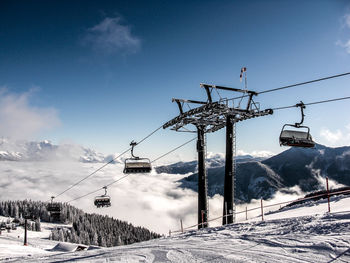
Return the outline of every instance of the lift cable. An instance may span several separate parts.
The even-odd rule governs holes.
[[[259,92],[257,93],[260,94],[261,94],[275,91],[289,88],[303,85],[312,83],[326,80],[330,79],[344,76],[349,75],[350,75],[350,72],[346,72],[348,73],[344,73],[336,75],[325,77],[309,81],[298,83],[290,85],[284,86],[277,88],[272,89]]]
[[[106,185],[95,190],[84,195],[73,199],[65,203],[69,203],[80,199],[95,193],[103,189],[105,188],[103,187],[107,187],[125,178],[131,174],[128,174],[124,176]]]
[[[160,159],[173,152],[189,143],[195,140],[196,139],[198,138],[196,137],[195,137],[190,140],[175,148],[168,152],[153,160],[150,162],[152,163]]]
[[[126,153],[131,150],[131,147],[129,148],[117,156],[97,169],[95,170],[91,173],[77,182],[72,185],[54,197],[56,198],[62,195],[66,192],[68,191],[82,182],[98,172],[99,171],[103,169],[105,167],[113,162],[120,157]]]
[[[78,200],[87,196],[95,193],[99,191],[105,187],[108,187],[120,181],[130,175],[131,174],[128,174],[108,184],[93,191],[79,197],[73,199],[65,203],[69,203]],[[195,137],[188,141],[175,148],[168,152],[153,160],[150,162],[152,163],[158,160],[175,151],[180,148],[197,139],[197,137]]]
[[[308,103],[304,103],[305,106],[318,104],[331,102],[343,100],[350,99],[350,96],[346,97],[344,97],[332,99],[320,101]],[[293,105],[281,107],[274,108],[271,110],[278,110],[291,108],[296,107],[298,107],[297,104],[295,105]]]
[[[308,84],[322,81],[343,76],[350,75],[350,72],[346,72],[346,73],[339,74],[321,78],[303,82],[298,83],[290,85],[284,86],[277,88],[257,92],[257,95],[267,93],[285,89],[298,86],[304,85]],[[225,99],[222,101],[230,101],[238,99],[242,99],[244,97],[249,97],[249,95],[242,95],[244,96],[234,97],[236,98]]]
[[[88,175],[72,185],[54,197],[56,198],[62,195],[68,191],[82,182],[98,172],[108,165],[112,163],[116,160],[122,156],[126,153],[130,151],[132,147],[130,147],[127,149],[116,157],[115,157],[111,160],[100,167]],[[151,136],[163,127],[163,125],[153,131],[145,137],[139,141],[136,145],[138,145],[140,144]]]

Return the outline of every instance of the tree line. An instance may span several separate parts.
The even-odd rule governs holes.
[[[51,240],[63,241],[67,242],[107,247],[123,245],[144,241],[160,237],[160,235],[142,227],[136,227],[126,222],[106,216],[86,213],[66,203],[60,203],[61,211],[58,217],[52,217],[47,209],[48,202],[35,201],[29,200],[21,201],[0,201],[0,215],[17,219],[30,218],[37,221],[50,222],[59,221],[57,225],[52,231],[50,235]],[[71,228],[62,224],[72,224]]]

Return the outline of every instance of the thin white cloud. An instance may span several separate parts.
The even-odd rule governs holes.
[[[350,14],[347,14],[343,16],[341,20],[341,27],[343,32],[348,35],[350,27]],[[346,53],[350,54],[350,40],[348,36],[347,35],[347,40],[340,40],[336,41],[336,45],[341,47],[345,49]]]
[[[209,158],[223,159],[225,158],[225,154],[223,153],[217,153],[211,152],[207,152],[207,158],[211,159]]]
[[[0,136],[18,139],[24,139],[31,138],[41,132],[59,125],[59,121],[56,110],[52,108],[41,108],[30,105],[30,98],[33,93],[33,91],[17,94],[8,92],[4,87],[0,91]]]
[[[337,45],[345,49],[346,53],[350,54],[350,40],[349,40],[345,42],[339,41],[337,41],[336,44]]]
[[[323,143],[327,145],[335,147],[340,146],[350,145],[350,124],[349,124],[343,129],[338,129],[334,131],[331,130],[325,127],[321,129],[320,134],[320,139],[321,139],[320,143]]]
[[[339,130],[337,130],[333,132],[326,128],[322,128],[320,132],[320,136],[327,140],[329,142],[333,144],[338,142],[342,137],[343,139],[343,133]]]
[[[348,40],[343,46],[348,54],[350,54],[350,40]]]
[[[345,14],[347,15],[344,15],[343,19],[344,23],[343,21],[344,24],[344,27],[346,27],[350,28],[350,14]]]
[[[263,150],[259,151],[255,151],[248,153],[250,152],[246,152],[243,150],[238,150],[237,153],[237,155],[250,155],[254,157],[270,157],[274,155],[274,153],[270,151]]]
[[[141,46],[141,40],[136,36],[131,33],[131,29],[130,25],[123,25],[121,17],[107,17],[96,25],[88,29],[84,38],[83,39],[83,44],[87,45],[97,51],[108,53],[130,52],[133,53],[137,52]]]

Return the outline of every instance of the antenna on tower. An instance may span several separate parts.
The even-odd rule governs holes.
[[[243,76],[244,74],[245,83],[245,85],[244,89],[247,90],[247,69],[246,67],[242,67],[241,69],[240,76],[240,82],[242,82]]]

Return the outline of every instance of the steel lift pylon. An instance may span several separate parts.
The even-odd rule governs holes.
[[[254,118],[273,114],[272,109],[260,110],[259,104],[254,102],[253,97],[258,94],[253,91],[239,89],[221,86],[206,84],[200,84],[200,87],[205,89],[207,96],[207,101],[202,101],[178,99],[173,98],[172,101],[177,103],[180,114],[163,125],[163,129],[169,128],[178,132],[188,132],[197,133],[198,171],[198,230],[208,226],[208,219],[207,184],[208,183],[205,164],[205,134],[215,132],[226,127],[226,149],[225,172],[224,194],[223,217],[223,224],[234,223],[234,203],[235,167],[234,163],[235,145],[235,132],[234,125],[238,122]],[[245,107],[238,106],[230,105],[231,99],[222,99],[215,101],[212,100],[212,90],[221,90],[237,92],[242,93],[242,98],[247,97],[247,103]],[[183,109],[183,104],[201,104],[201,106],[185,111]],[[196,130],[192,130],[187,127],[190,125],[196,126]]]

